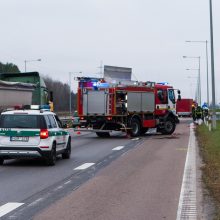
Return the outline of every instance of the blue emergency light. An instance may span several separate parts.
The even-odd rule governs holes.
[[[156,84],[163,85],[168,85],[170,83],[166,82],[161,82]]]

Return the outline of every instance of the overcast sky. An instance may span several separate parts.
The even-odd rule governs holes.
[[[42,58],[41,62],[27,63],[27,71],[38,71],[43,74],[68,83],[69,72],[82,72],[86,76],[100,72],[99,66],[101,61],[106,65],[131,67],[136,78],[145,81],[166,81],[182,90],[182,97],[194,97],[196,85],[196,71],[186,71],[185,68],[198,68],[198,63],[196,59],[183,59],[182,55],[193,56],[201,56],[202,101],[206,101],[206,81],[205,44],[199,44],[185,43],[185,40],[209,40],[209,0],[82,0],[0,0],[0,26],[1,30],[0,45],[0,62],[12,62],[18,65],[21,71],[24,71],[24,60],[28,60]],[[220,0],[213,0],[214,37],[215,55],[216,97],[220,103],[220,89],[218,85],[220,81],[220,41]]]

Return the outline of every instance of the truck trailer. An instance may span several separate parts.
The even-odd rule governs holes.
[[[178,116],[182,116],[191,117],[192,115],[192,111],[193,99],[185,98],[180,99],[182,100],[177,100],[176,108]]]
[[[81,127],[94,131],[100,137],[108,137],[111,131],[122,131],[127,133],[133,137],[136,137],[147,132],[148,128],[157,128],[157,131],[163,134],[172,134],[175,130],[177,121],[176,108],[176,102],[174,90],[172,86],[161,83],[157,84],[153,82],[121,81],[116,83],[107,81],[103,78],[78,77],[78,102],[77,104]],[[86,129],[77,129],[82,130]]]
[[[5,106],[26,105],[42,105],[51,104],[52,107],[52,91],[49,97],[49,92],[47,88],[43,79],[38,72],[26,72],[24,73],[0,73],[1,88],[0,95],[1,100],[0,103],[0,109],[7,107]]]

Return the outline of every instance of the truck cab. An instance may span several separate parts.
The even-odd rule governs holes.
[[[155,111],[157,115],[161,115],[172,114],[174,117],[177,124],[179,121],[176,111],[176,98],[174,88],[166,83],[157,83],[155,86],[155,103],[156,107]],[[178,95],[178,100],[180,97],[180,95]]]

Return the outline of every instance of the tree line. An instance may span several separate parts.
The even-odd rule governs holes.
[[[18,67],[16,67],[18,66],[11,63],[8,63],[4,64],[0,62],[0,72],[3,73],[20,73],[20,71]]]
[[[70,88],[68,84],[57,80],[53,80],[53,79],[47,76],[45,77],[43,77],[43,78],[48,89],[48,90],[53,92],[53,96],[54,110],[56,112],[68,112],[70,109]],[[76,110],[77,106],[77,95],[72,92],[71,93],[71,110],[72,112]]]

